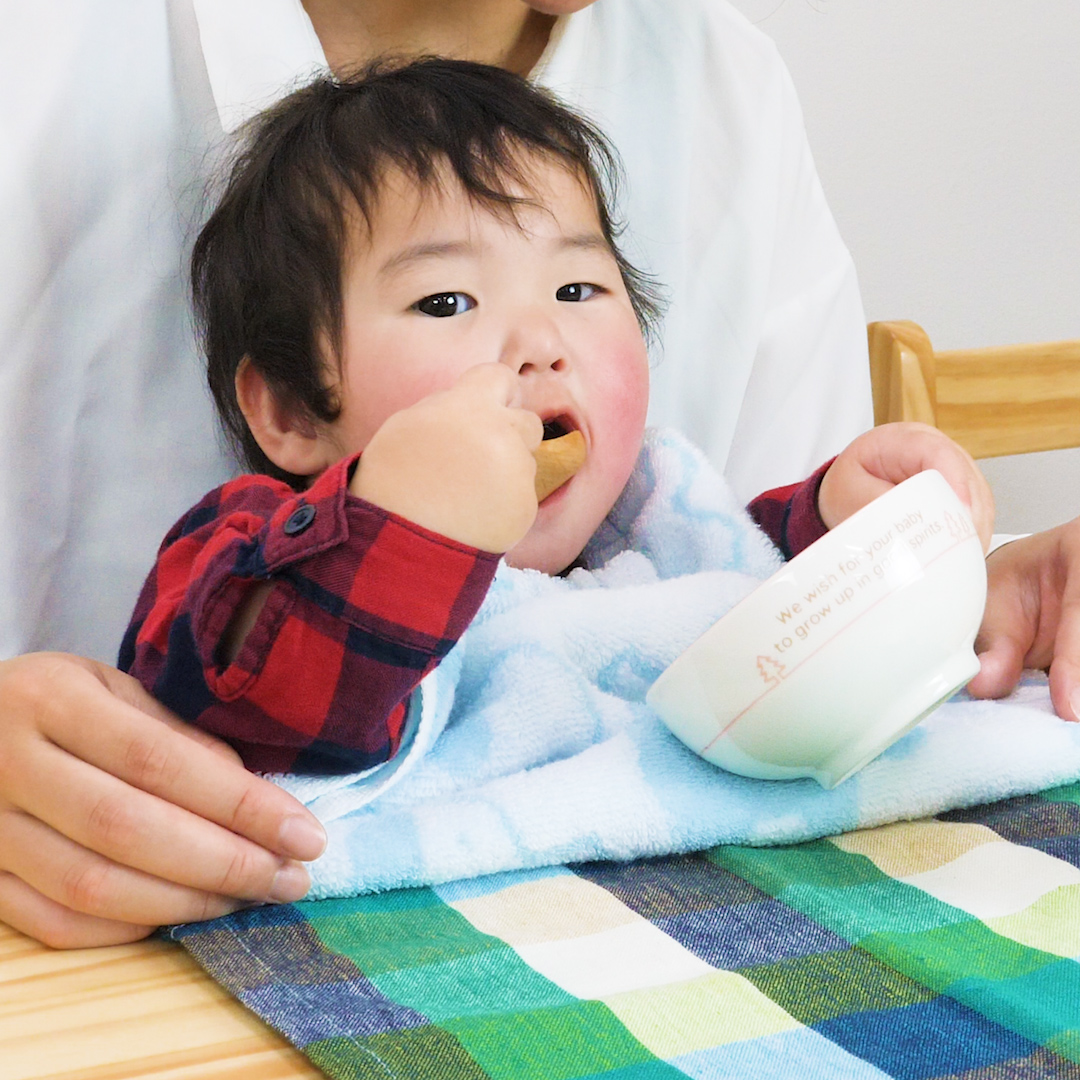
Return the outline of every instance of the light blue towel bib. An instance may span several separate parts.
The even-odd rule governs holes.
[[[701,760],[671,735],[643,700],[651,683],[691,642],[780,565],[780,557],[698,451],[674,433],[649,431],[631,482],[584,554],[585,566],[562,579],[501,566],[485,603],[459,644],[413,695],[408,743],[394,761],[360,776],[332,778],[275,777],[309,806],[327,826],[331,845],[313,868],[313,898],[430,884],[499,871],[595,859],[625,859],[734,843],[791,842],[1041,789],[1080,777],[1080,727],[1053,718],[1045,686],[1028,687],[1026,705],[956,701],[945,706],[855,777],[828,793],[811,780],[776,782],[735,777]]]

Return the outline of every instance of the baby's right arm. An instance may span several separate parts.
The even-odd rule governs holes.
[[[301,495],[269,477],[243,476],[209,495],[170,531],[142,593],[122,648],[120,665],[179,716],[231,742],[251,770],[266,772],[346,773],[364,770],[395,755],[402,736],[410,693],[447,653],[481,606],[499,557],[440,536],[350,494],[347,486],[355,458],[338,462]],[[220,651],[253,589],[267,594],[248,632],[231,657]]]
[[[468,370],[455,384],[389,416],[361,454],[335,464],[300,495],[269,477],[241,477],[208,496],[173,529],[145,586],[122,649],[121,665],[178,715],[229,741],[256,772],[344,773],[365,769],[393,757],[401,740],[411,692],[457,641],[482,603],[500,555],[528,532],[537,512],[532,447],[541,442],[542,426],[537,415],[511,406],[517,382],[508,367],[492,363]]]
[[[536,462],[531,452],[542,443],[543,427],[538,415],[513,406],[518,379],[509,367],[495,362],[469,368],[450,389],[432,394],[387,418],[366,446],[350,488],[354,494],[437,533],[485,551],[504,554],[526,535],[538,513],[534,484]]]

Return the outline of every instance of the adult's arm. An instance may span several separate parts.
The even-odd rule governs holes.
[[[754,361],[744,395],[725,473],[735,491],[747,499],[761,489],[803,478],[820,462],[836,454],[873,424],[865,318],[854,264],[826,202],[807,139],[801,108],[787,69],[777,61],[777,185],[770,279]]]
[[[161,924],[213,918],[252,901],[296,901],[309,889],[309,877],[300,860],[316,859],[325,845],[325,833],[311,814],[288,794],[245,770],[229,747],[179,722],[129,677],[105,665],[68,654],[24,655],[0,664],[0,920],[54,947],[81,947],[139,940]]]

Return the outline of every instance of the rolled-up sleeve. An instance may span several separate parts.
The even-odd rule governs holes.
[[[456,643],[483,602],[499,557],[452,541],[349,494],[347,482],[356,457],[339,462],[303,494],[267,477],[242,477],[210,494],[169,532],[145,586],[122,648],[120,664],[177,714],[234,745],[249,768],[264,772],[337,773],[359,771],[390,759],[400,746],[410,694]],[[251,591],[261,581],[272,588],[232,663],[220,663],[222,639]]]
[[[751,501],[747,509],[753,519],[779,549],[786,560],[792,558],[826,533],[828,529],[821,517],[818,507],[818,496],[822,480],[835,458],[831,458],[804,481],[764,492]]]

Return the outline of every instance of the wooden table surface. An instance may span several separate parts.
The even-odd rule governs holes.
[[[0,923],[0,1080],[125,1080],[136,1077],[152,1077],[156,1080],[326,1080],[308,1060],[213,982],[178,945],[158,940],[101,949],[58,951],[42,946]]]

